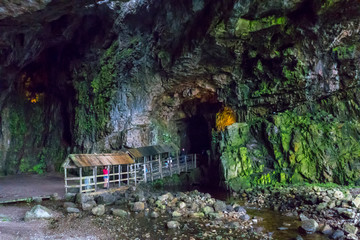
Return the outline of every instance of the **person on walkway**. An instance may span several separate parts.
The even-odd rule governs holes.
[[[110,172],[108,168],[109,167],[105,167],[103,170],[103,175],[107,175],[105,176],[104,177],[104,188],[108,188],[109,186],[109,177],[108,175]]]

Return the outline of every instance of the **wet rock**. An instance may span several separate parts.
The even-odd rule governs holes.
[[[241,226],[239,222],[235,221],[234,221],[230,223],[229,222],[229,227],[232,228],[240,228],[240,226]]]
[[[76,208],[77,206],[75,203],[71,202],[64,202],[63,207],[66,208],[71,207],[72,208]]]
[[[299,216],[300,220],[302,221],[309,220],[308,216],[307,218],[302,212]]]
[[[158,218],[159,217],[159,213],[154,211],[155,212],[152,212],[150,216],[153,218]]]
[[[248,214],[244,214],[239,217],[239,218],[244,221],[248,221],[250,218],[250,216]]]
[[[336,211],[341,215],[347,218],[353,219],[354,217],[355,219],[356,214],[352,209],[344,208],[336,208]]]
[[[359,208],[360,206],[360,194],[358,195],[357,196],[355,199],[354,198],[352,202],[355,207]]]
[[[323,202],[330,202],[331,200],[331,198],[327,196],[325,196],[322,198]]]
[[[132,210],[136,212],[143,211],[145,209],[145,205],[144,202],[135,202],[133,206]]]
[[[95,207],[91,210],[93,214],[97,216],[101,216],[104,215],[105,211],[105,205],[99,205]]]
[[[89,201],[81,204],[82,208],[82,210],[86,211],[91,210],[95,205],[96,207],[96,203],[93,199],[92,201]]]
[[[116,200],[116,197],[110,193],[105,193],[100,195],[95,199],[97,203],[97,204],[101,204],[108,205],[114,204]]]
[[[278,227],[278,230],[282,231],[287,230],[288,230],[288,227]]]
[[[214,211],[214,209],[212,207],[208,206],[204,207],[202,210],[206,216],[207,215],[210,213],[213,213]]]
[[[175,210],[172,214],[172,216],[176,218],[177,217],[181,217],[182,215],[180,212],[176,211]]]
[[[167,221],[167,226],[169,229],[173,229],[178,228],[180,227],[180,223],[176,221],[169,221],[168,223]]]
[[[321,228],[320,232],[326,235],[332,235],[334,231],[331,227],[330,225],[326,224]]]
[[[192,213],[191,212],[190,217],[195,218],[203,218],[205,216],[203,212],[194,212],[196,213]]]
[[[334,196],[333,194],[334,198],[339,199],[343,199],[344,197],[344,196],[343,192],[339,191],[340,190],[335,190],[334,192]]]
[[[67,213],[79,213],[80,211],[78,208],[74,207],[67,207],[66,210]]]
[[[216,212],[212,213],[209,213],[209,218],[212,219],[222,219],[224,216],[225,215],[221,212]]]
[[[308,234],[312,234],[312,233],[316,232],[316,231],[318,227],[318,223],[313,219],[307,219],[309,220],[305,220],[301,222],[301,229],[305,231]]]
[[[127,211],[120,209],[111,209],[112,214],[115,216],[125,217],[129,216],[129,213]]]
[[[298,236],[294,239],[297,240],[303,240],[303,239],[300,235],[296,235]]]
[[[327,203],[325,202],[323,202],[319,204],[318,205],[316,208],[316,210],[320,212],[321,211],[327,207]]]
[[[344,223],[343,228],[346,233],[351,234],[357,234],[358,230],[358,228],[352,224],[350,223]]]
[[[82,193],[78,193],[76,196],[76,202],[82,204],[87,202],[94,201],[94,196],[87,194]]]
[[[354,234],[348,234],[346,237],[347,240],[358,240],[359,238]]]
[[[199,209],[198,203],[197,205],[194,201],[191,205],[191,210],[195,212],[197,212]]]
[[[332,209],[336,206],[336,202],[334,201],[332,201],[328,203],[328,208],[331,209]]]
[[[50,197],[51,200],[56,201],[61,200],[61,197],[57,194],[59,193],[53,193]]]
[[[230,212],[234,211],[234,210],[233,206],[229,205],[226,206],[226,211]]]
[[[242,207],[241,206],[237,206],[234,208],[235,212],[236,212],[240,214],[246,214],[246,210]]]
[[[227,207],[225,202],[221,201],[217,201],[213,204],[215,205],[213,206],[216,212],[221,211],[221,212],[225,211]]]
[[[40,205],[35,205],[30,211],[26,212],[24,220],[27,221],[33,220],[36,219],[48,219],[53,218],[53,215],[49,209],[45,207]]]
[[[64,197],[65,201],[70,202],[75,202],[76,197],[76,193],[66,193]]]
[[[336,230],[331,236],[330,238],[333,239],[342,239],[340,238],[344,237],[344,232],[340,230]]]
[[[159,196],[158,199],[159,200],[162,202],[166,201],[167,200],[172,200],[173,198],[172,194],[170,193],[166,193],[166,194]]]
[[[186,203],[182,202],[178,202],[180,203],[178,205],[180,209],[184,209],[186,207]]]

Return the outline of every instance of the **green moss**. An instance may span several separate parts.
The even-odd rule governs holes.
[[[117,86],[118,64],[119,62],[127,59],[133,54],[134,50],[130,48],[119,50],[117,41],[115,41],[104,53],[99,62],[99,68],[94,68],[94,66],[84,65],[78,70],[74,72],[74,86],[77,92],[77,98],[78,104],[76,108],[75,118],[76,122],[76,134],[78,139],[82,138],[81,136],[87,135],[92,137],[100,137],[106,130],[109,120],[109,115]]]
[[[355,52],[356,48],[356,45],[351,45],[349,46],[338,46],[332,49],[332,52],[337,55],[338,58],[342,60],[347,59],[353,59],[354,57]]]
[[[241,18],[239,18],[236,24],[235,29],[235,35],[240,37],[241,36],[247,36],[249,33],[257,31],[274,26],[278,25],[281,26],[285,25],[287,21],[285,17],[280,17],[270,16],[268,17],[256,20],[249,20]]]
[[[295,183],[308,182],[312,183],[331,182],[343,185],[356,184],[360,182],[360,135],[359,104],[351,97],[356,95],[350,91],[348,96],[351,100],[340,100],[336,97],[332,97],[317,103],[309,103],[265,119],[258,118],[247,123],[236,123],[228,127],[220,143],[221,159],[226,183],[233,188],[250,185],[282,183]],[[259,140],[258,136],[267,136]]]

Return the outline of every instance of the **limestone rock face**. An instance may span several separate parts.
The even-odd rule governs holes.
[[[176,1],[95,1],[54,1],[49,0],[31,1],[7,1],[0,2],[0,174],[11,174],[19,172],[41,172],[55,170],[70,152],[97,152],[118,150],[123,146],[135,147],[163,143],[173,143],[198,152],[210,149],[209,156],[215,159],[214,168],[221,164],[226,182],[235,190],[257,184],[267,184],[276,181],[296,183],[305,181],[318,182],[354,183],[360,179],[359,171],[355,171],[360,152],[358,79],[359,65],[359,5],[357,1],[317,1],[294,0]],[[237,123],[225,127],[222,134],[216,131],[216,115],[225,104],[235,112]]]

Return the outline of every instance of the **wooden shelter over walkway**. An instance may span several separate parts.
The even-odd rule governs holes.
[[[65,188],[66,192],[70,191],[83,192],[91,192],[96,191],[101,187],[97,186],[104,184],[104,188],[115,187],[119,187],[125,184],[129,185],[144,182],[152,181],[166,176],[170,176],[175,173],[186,172],[191,169],[196,168],[197,164],[196,154],[192,154],[179,156],[179,150],[175,146],[169,145],[156,145],[144,147],[128,149],[114,153],[104,154],[70,154],[63,163],[65,178]],[[109,171],[107,174],[99,173],[104,167],[108,167]]]

